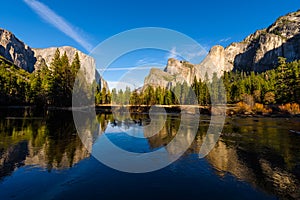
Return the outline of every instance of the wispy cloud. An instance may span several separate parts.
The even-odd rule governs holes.
[[[228,38],[224,38],[218,41],[221,43],[227,42],[231,40],[233,38],[229,37]]]
[[[201,61],[207,53],[207,50],[202,47],[201,47],[198,45],[184,45],[180,47],[173,47],[166,55],[166,59],[173,58],[177,59],[178,60],[186,60],[192,63],[197,63]]]
[[[207,51],[205,50],[201,50],[199,51],[189,52],[185,52],[186,55],[185,56],[188,60],[192,60],[196,58],[200,58],[199,59],[206,55],[207,53]]]
[[[43,19],[47,22],[55,27],[68,36],[74,40],[89,52],[92,48],[92,46],[84,37],[80,36],[82,35],[78,30],[78,29],[73,26],[69,23],[63,18],[57,14],[47,6],[40,2],[35,0],[23,0],[27,5]]]
[[[173,58],[177,59],[181,59],[179,55],[181,54],[178,52],[177,53],[176,47],[174,47],[167,53],[166,58],[166,59]]]
[[[156,68],[162,68],[165,66],[157,65],[150,65],[152,66],[138,67],[115,67],[103,69],[104,68],[99,68],[96,70],[103,71],[123,71],[138,70],[145,70],[150,69],[155,67]]]
[[[142,86],[144,84],[139,83],[137,84],[131,81],[131,82],[124,81],[126,82],[118,81],[107,81],[109,88],[111,89],[116,88],[114,89],[121,90],[119,89],[125,90],[127,86],[128,87],[132,90],[136,89]]]
[[[165,66],[166,64],[166,60],[154,57],[145,57],[143,58],[138,60],[135,64],[135,66],[143,67],[152,66]]]

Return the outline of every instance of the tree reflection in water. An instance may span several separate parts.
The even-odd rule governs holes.
[[[295,118],[286,119],[282,118],[243,118],[233,117],[227,119],[221,136],[215,147],[205,158],[210,164],[220,178],[224,177],[228,173],[243,181],[250,183],[255,187],[282,198],[291,199],[300,199],[300,136],[290,132],[290,129],[299,131],[299,119]],[[0,179],[9,176],[15,169],[25,165],[37,166],[50,171],[54,169],[59,170],[68,168],[90,156],[89,151],[85,148],[77,134],[72,116],[72,112],[55,110],[50,111],[40,114],[29,109],[12,109],[0,111]],[[118,128],[122,130],[137,128],[147,139],[148,147],[151,151],[166,146],[175,136],[180,126],[180,116],[176,114],[168,114],[163,125],[159,122],[159,116],[153,126],[145,126],[151,124],[148,114],[130,114],[130,118],[121,119],[110,114],[98,113],[96,122],[92,122],[99,125],[99,130],[92,133],[87,131],[86,135],[92,138],[90,148],[100,134],[113,134],[105,131]],[[189,132],[192,127],[186,127],[186,134],[177,144],[179,148],[181,144],[193,141],[190,147],[180,159],[184,163],[184,158],[193,154],[198,154],[208,129],[210,116],[201,116],[199,128],[196,138],[190,137]],[[176,147],[167,149],[170,154],[176,152]],[[158,131],[157,126],[162,127]],[[153,136],[153,132],[158,133]]]

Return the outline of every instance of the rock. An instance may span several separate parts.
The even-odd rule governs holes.
[[[196,65],[194,65],[186,61],[180,61],[173,58],[170,58],[164,70],[156,69],[158,68],[153,68],[151,69],[149,74],[145,79],[144,84],[144,88],[150,85],[155,88],[160,87],[164,87],[169,88],[176,85],[178,83],[182,84],[183,82],[187,82],[188,85],[192,85],[195,75],[198,79],[200,77],[199,72]]]
[[[16,39],[15,35],[8,31],[0,28],[0,55],[4,57],[8,60],[12,62],[17,66],[30,72],[34,71],[34,65],[36,62],[36,58],[34,55],[34,53],[30,47],[26,45],[21,41],[17,38]]]
[[[100,83],[102,87],[108,88],[108,84],[96,71],[96,66],[94,58],[91,57],[83,53],[75,48],[67,46],[59,47],[53,47],[40,49],[32,49],[21,41],[15,35],[8,31],[0,28],[0,55],[13,63],[17,66],[31,73],[32,72],[37,69],[44,65],[50,66],[50,64],[54,56],[55,52],[57,48],[60,50],[61,54],[66,53],[71,63],[73,60],[77,51],[79,56],[79,57],[87,77],[91,81],[95,79]]]
[[[179,61],[173,58],[169,59],[166,67],[164,70],[165,72],[169,74],[173,77],[175,82],[183,83],[185,80],[189,85],[192,84],[192,83],[197,70],[196,70],[194,65],[186,61]]]
[[[229,71],[233,69],[231,68],[226,69],[222,66],[224,66],[225,58],[225,54],[223,46],[214,46],[210,51],[204,60],[199,64],[195,65],[186,61],[180,61],[173,58],[170,58],[164,70],[157,69],[155,68],[151,69],[149,75],[145,79],[144,83],[144,87],[150,85],[154,87],[165,87],[169,88],[176,85],[178,83],[183,84],[181,83],[185,82],[190,85],[194,82],[194,78],[200,79],[204,80],[207,72],[209,80],[210,78],[211,80],[213,73],[217,73],[218,77],[222,75],[224,70]]]
[[[225,56],[225,51],[223,47],[218,45],[213,47],[212,47],[205,59],[200,63],[201,64],[196,65],[197,71],[198,69],[198,74],[197,78],[199,77],[203,80],[205,80],[205,74],[207,74],[209,79],[211,79],[213,74],[213,73],[217,73],[218,78],[219,77],[222,76],[224,71],[231,71],[232,69],[232,67],[226,63],[228,63],[228,61]]]
[[[276,20],[272,25],[265,29],[259,30],[245,38],[242,42],[233,43],[224,49],[224,47],[218,45],[211,48],[208,54],[202,62],[198,64],[193,64],[186,61],[180,61],[173,58],[169,59],[166,67],[164,71],[157,69],[151,70],[149,74],[145,79],[145,87],[148,85],[153,85],[157,87],[168,87],[176,85],[176,83],[183,83],[185,80],[190,86],[193,82],[195,78],[205,80],[205,74],[207,73],[209,81],[212,77],[213,73],[217,73],[218,78],[222,75],[224,71],[232,71],[232,70],[261,72],[272,69],[277,65],[278,57],[286,57],[288,62],[300,59],[300,10],[296,12],[288,14]]]
[[[287,61],[292,61],[300,59],[300,11],[296,11],[298,12],[291,13],[285,16],[278,18],[272,25],[265,29],[259,30],[245,38],[242,42],[238,43],[233,43],[225,49],[225,55],[227,62],[225,62],[225,66],[229,64],[230,68],[246,71],[251,71],[262,72],[274,68],[277,64],[278,57],[283,57],[287,58]]]
[[[37,48],[33,49],[33,50],[38,61],[34,64],[36,69],[40,68],[41,64],[41,63],[45,62],[49,67],[51,63],[56,51],[58,48],[61,54],[62,55],[65,51],[71,63],[73,61],[75,56],[76,52],[78,53],[81,64],[88,80],[93,80],[96,76],[96,80],[100,82],[101,86],[108,88],[108,84],[107,83],[96,71],[96,64],[95,59],[91,57],[78,50],[75,48],[68,46],[65,46],[61,47],[54,47],[39,49]]]
[[[144,85],[144,87],[151,86],[155,88],[160,86],[163,87],[168,87],[168,85],[172,85],[172,82],[175,82],[174,77],[170,74],[161,70],[156,68],[152,68],[150,71],[149,75],[145,78]]]

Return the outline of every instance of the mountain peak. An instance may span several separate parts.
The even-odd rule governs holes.
[[[300,59],[300,9],[296,12],[290,13],[277,19],[274,23],[267,28],[256,31],[248,36],[242,42],[234,42],[225,48],[219,45],[213,46],[204,60],[199,64],[192,64],[185,61],[180,61],[173,58],[169,59],[166,68],[159,72],[165,77],[172,77],[172,79],[169,83],[165,81],[161,81],[162,78],[158,72],[159,71],[152,71],[150,72],[151,82],[164,87],[178,83],[182,83],[185,81],[189,84],[193,83],[194,77],[203,79],[204,81],[206,72],[208,74],[208,78],[211,79],[213,73],[217,73],[219,77],[226,71],[236,70],[243,71],[253,71],[260,72],[272,69],[277,65],[278,57],[286,57],[288,62]],[[146,85],[150,79],[145,78],[145,84]]]
[[[277,64],[278,57],[285,57],[289,61],[300,59],[300,49],[299,45],[300,39],[300,11],[297,11],[278,18],[277,20],[266,29],[258,30],[244,39],[242,42],[234,43],[225,48],[225,57],[226,59],[225,64],[230,65],[232,69],[243,71],[253,71],[260,72],[265,71],[269,69],[273,69]]]
[[[97,81],[100,81],[103,87],[108,88],[107,83],[103,79],[96,71],[96,63],[94,59],[75,48],[70,46],[55,47],[43,48],[34,48],[32,49],[23,42],[16,37],[13,33],[4,29],[0,28],[0,55],[17,66],[29,72],[33,72],[34,70],[39,68],[44,63],[50,66],[51,63],[57,48],[61,54],[66,53],[71,63],[74,58],[76,53],[78,53],[81,63],[89,80],[94,80],[95,77]]]
[[[17,66],[26,70],[30,72],[34,71],[34,65],[36,61],[36,59],[34,55],[34,53],[30,47],[25,44],[20,40],[11,32],[4,29],[0,28],[0,55],[4,57],[8,60],[12,62]]]

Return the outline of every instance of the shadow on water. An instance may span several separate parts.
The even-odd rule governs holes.
[[[214,148],[205,159],[219,179],[223,179],[229,175],[233,176],[238,181],[249,183],[251,187],[283,199],[300,199],[300,136],[288,130],[299,130],[300,119],[296,118],[241,118],[233,117],[227,119],[221,137]],[[68,170],[78,163],[80,165],[85,158],[90,158],[90,154],[78,137],[72,116],[72,111],[48,110],[41,114],[30,108],[23,109],[1,109],[0,116],[0,182],[10,177],[15,171],[25,166],[37,167],[53,173],[60,171]],[[105,134],[111,135],[114,142],[125,149],[140,151],[152,151],[165,146],[174,138],[180,126],[180,116],[176,114],[168,114],[167,119],[162,128],[153,136],[151,128],[143,128],[151,123],[148,114],[131,114],[131,119],[121,119],[110,114],[98,113],[97,118],[100,130],[96,133],[89,133],[93,139],[90,145],[91,149],[98,136]],[[183,172],[192,175],[196,172],[188,166],[192,158],[195,162],[200,159],[197,157],[209,126],[210,116],[201,116],[199,129],[196,138],[191,138],[188,134],[182,139],[182,143],[194,141],[190,147],[176,163],[181,163]],[[124,137],[119,133],[123,131],[109,132],[116,129],[121,130],[133,130],[134,134],[141,134],[147,138],[144,143],[137,143],[142,146],[135,146],[131,139],[123,140],[117,139]],[[173,149],[166,149],[172,154]],[[171,166],[165,170],[170,170]]]

